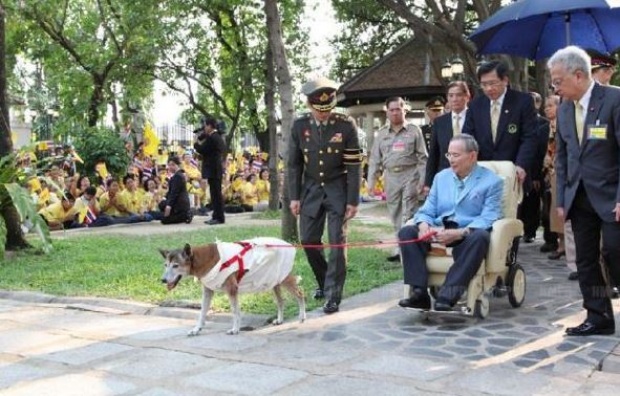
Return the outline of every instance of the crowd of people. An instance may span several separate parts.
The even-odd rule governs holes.
[[[195,215],[213,214],[208,224],[224,224],[223,212],[218,218],[213,206],[210,184],[216,184],[222,198],[219,204],[223,211],[234,213],[267,210],[271,188],[269,177],[270,171],[267,167],[267,154],[254,150],[254,154],[248,151],[238,154],[221,152],[219,173],[210,173],[201,168],[202,160],[198,150],[190,147],[167,151],[161,148],[156,156],[144,155],[143,145],[138,144],[135,152],[129,151],[132,157],[127,171],[119,175],[111,175],[103,159],[96,165],[92,176],[77,171],[81,159],[69,145],[56,149],[47,143],[45,147],[37,147],[36,152],[24,152],[19,155],[18,164],[29,176],[24,186],[28,191],[39,213],[52,231],[71,228],[98,227],[116,224],[159,221],[163,224],[190,223]]]

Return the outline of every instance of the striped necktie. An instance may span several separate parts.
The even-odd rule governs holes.
[[[461,115],[457,114],[454,116],[453,129],[453,136],[456,136],[460,134],[461,133],[460,122],[460,116]]]
[[[497,101],[493,101],[491,109],[491,126],[493,142],[495,143],[496,141],[497,134],[497,130],[500,114],[500,109],[499,102]]]

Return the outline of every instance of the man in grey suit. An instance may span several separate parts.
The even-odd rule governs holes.
[[[564,100],[558,111],[556,140],[557,210],[560,216],[571,220],[575,240],[579,283],[587,313],[586,320],[579,326],[567,328],[565,333],[570,336],[606,335],[615,333],[615,324],[610,297],[610,289],[605,283],[599,261],[601,253],[609,267],[611,277],[617,283],[620,279],[620,172],[620,89],[602,86],[593,80],[590,69],[590,58],[584,50],[574,46],[570,46],[556,52],[547,62],[554,89]],[[600,244],[601,234],[603,242],[601,251]]]

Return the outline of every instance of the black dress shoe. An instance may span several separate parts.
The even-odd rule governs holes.
[[[546,243],[544,243],[540,248],[540,252],[545,253],[553,252],[557,250],[557,245]]]
[[[596,325],[588,321],[586,321],[576,327],[570,327],[566,329],[566,336],[579,336],[602,335],[611,335],[615,333],[615,325],[612,323],[605,325]]]
[[[527,243],[533,243],[535,239],[535,237],[529,236],[525,236],[524,238],[524,242]]]
[[[571,272],[568,277],[568,280],[573,281],[578,280],[578,272],[574,271],[575,272]]]
[[[548,255],[548,259],[553,260],[558,260],[562,257],[565,256],[565,251],[556,251]]]
[[[316,288],[313,297],[316,300],[320,300],[325,298],[324,292],[322,289],[318,288]]]
[[[185,223],[190,224],[192,222],[193,218],[193,214],[190,210],[187,215]]]
[[[452,311],[452,305],[448,302],[444,300],[439,299],[435,301],[434,310],[437,311]]]
[[[215,225],[224,224],[223,222],[215,219],[211,219],[211,220],[206,221],[203,223],[210,225]]]
[[[612,299],[616,299],[620,298],[620,290],[618,286],[612,288],[611,297]]]
[[[335,312],[339,311],[339,304],[331,299],[324,304],[323,309],[324,313],[329,314],[335,313]]]
[[[398,305],[404,308],[412,308],[426,310],[430,310],[431,306],[431,301],[429,295],[425,295],[417,296],[413,296],[408,298],[402,299],[398,302]]]
[[[399,262],[400,260],[400,255],[398,254],[397,254],[387,257],[387,261],[390,262]]]

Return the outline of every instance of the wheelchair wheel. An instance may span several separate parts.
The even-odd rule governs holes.
[[[473,311],[474,316],[480,319],[484,319],[488,316],[489,312],[489,298],[485,295],[481,295],[479,299],[476,300],[474,308],[474,313]]]
[[[514,264],[509,268],[506,281],[506,285],[508,292],[508,300],[512,307],[516,308],[521,306],[523,302],[525,297],[526,287],[526,279],[524,270],[520,264]]]
[[[511,266],[517,264],[517,258],[520,240],[520,237],[515,237],[510,248],[506,257],[506,266]]]

